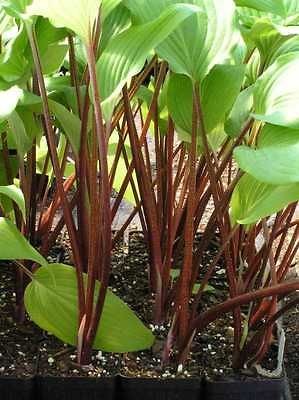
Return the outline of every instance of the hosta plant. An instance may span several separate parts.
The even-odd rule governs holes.
[[[298,105],[299,27],[299,1],[209,0],[178,1],[168,0],[91,0],[85,1],[1,0],[0,141],[0,259],[14,261],[17,269],[17,300],[21,314],[23,297],[27,312],[33,321],[65,342],[77,346],[79,363],[89,362],[92,347],[117,352],[135,351],[152,346],[154,338],[126,305],[109,291],[111,250],[138,213],[149,255],[149,289],[154,295],[153,320],[155,324],[171,322],[163,351],[163,361],[186,362],[194,336],[225,313],[232,313],[234,334],[233,367],[239,369],[260,363],[269,349],[276,321],[294,302],[283,304],[283,297],[299,289],[299,280],[288,280],[288,274],[297,254],[299,228],[296,212],[299,195],[298,154],[299,132]],[[228,287],[226,300],[208,309],[203,306],[203,293],[214,289],[209,284],[221,259],[224,263]],[[61,264],[49,264],[45,258],[65,225],[73,254],[74,268]],[[112,224],[122,201],[130,202],[134,209],[119,231],[112,235]],[[206,252],[215,236],[218,243],[217,254],[209,265],[203,265]],[[117,196],[111,201],[112,188]],[[194,239],[201,232],[199,244]]]

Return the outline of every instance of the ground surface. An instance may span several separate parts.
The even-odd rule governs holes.
[[[231,324],[230,315],[210,325],[208,330],[196,336],[191,351],[191,357],[184,370],[179,373],[174,366],[161,369],[161,344],[165,337],[168,326],[163,326],[158,329],[152,326],[157,338],[156,344],[152,350],[141,352],[137,354],[110,354],[94,351],[91,365],[82,369],[76,362],[76,354],[75,350],[36,328],[29,322],[22,326],[17,326],[11,317],[13,310],[13,267],[5,267],[0,270],[1,293],[0,300],[0,375],[11,376],[29,376],[38,373],[43,375],[78,376],[109,376],[119,373],[128,376],[155,377],[197,377],[205,374],[210,377],[215,378],[231,374],[232,331],[226,327]],[[116,293],[127,302],[148,326],[151,320],[151,306],[154,300],[148,290],[147,281],[147,258],[146,251],[141,234],[131,234],[129,250],[126,246],[122,245],[114,252],[111,285]],[[299,345],[296,341],[299,337],[295,332],[298,326],[296,313],[292,313],[289,318],[287,367],[295,391],[299,384],[297,365],[296,350]],[[216,292],[205,294],[205,303],[211,305],[222,300],[226,294],[224,271],[219,264],[215,277],[211,282]],[[66,244],[62,238],[60,245],[55,246],[51,255],[53,262],[57,256],[60,261],[69,262],[68,253]],[[212,246],[207,255],[207,260],[211,257],[214,250]],[[275,347],[273,352],[275,356]]]

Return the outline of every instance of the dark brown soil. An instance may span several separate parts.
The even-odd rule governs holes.
[[[147,251],[141,234],[133,233],[130,237],[129,252],[125,246],[120,245],[114,253],[112,263],[111,286],[114,292],[126,302],[144,322],[148,326],[152,329],[157,339],[152,350],[137,353],[119,354],[111,354],[94,351],[92,358],[92,364],[82,369],[76,362],[76,350],[65,346],[61,342],[50,336],[40,344],[40,352],[39,373],[45,375],[82,376],[110,376],[119,373],[126,376],[174,378],[179,375],[185,377],[198,377],[204,374],[211,376],[220,376],[224,374],[231,374],[230,365],[231,361],[232,339],[231,331],[226,327],[231,325],[230,316],[211,324],[209,330],[205,333],[197,335],[191,350],[191,356],[187,364],[182,371],[178,371],[176,367],[172,366],[165,368],[161,368],[162,344],[166,337],[169,326],[165,325],[159,326],[152,326],[152,313],[153,297],[148,288],[148,260]],[[219,267],[216,278],[211,282],[216,289],[215,294],[207,294],[204,299],[205,303],[214,304],[225,297],[224,289],[224,270]],[[65,250],[67,243],[62,239],[60,244],[55,247],[50,257],[53,262],[57,256],[65,262],[69,260]],[[216,248],[212,246],[206,256],[209,261]]]
[[[0,270],[0,376],[7,376],[28,377],[36,373],[38,352],[38,345],[43,336],[42,332],[37,328],[28,320],[22,325],[17,325],[14,321],[13,317],[14,313],[14,309],[13,304],[15,295],[14,290],[14,267],[1,265]]]
[[[285,318],[285,328],[287,336],[286,349],[285,364],[291,387],[291,391],[293,396],[293,400],[299,400],[299,306],[290,312]]]
[[[197,335],[191,349],[191,355],[184,369],[178,369],[173,365],[165,368],[161,368],[161,358],[162,344],[169,326],[151,326],[151,306],[154,300],[148,289],[147,252],[141,235],[136,233],[131,236],[129,253],[125,246],[120,245],[113,255],[111,283],[114,292],[122,298],[154,332],[157,338],[156,342],[152,350],[137,353],[119,354],[110,354],[98,351],[93,352],[91,365],[82,368],[76,362],[76,353],[75,349],[62,343],[54,337],[41,331],[28,321],[22,326],[18,326],[12,321],[13,309],[13,271],[11,267],[2,267],[0,271],[1,292],[0,301],[0,375],[29,376],[36,373],[49,376],[112,376],[118,373],[126,376],[174,378],[179,377],[198,377],[204,375],[214,378],[231,375],[232,340],[231,319],[229,315],[213,324],[203,333]],[[286,360],[289,375],[293,383],[294,393],[299,386],[299,372],[297,366],[297,351],[299,344],[299,329],[296,312],[290,314],[288,324],[288,352]],[[205,294],[204,303],[212,305],[226,298],[225,274],[220,264],[211,283],[217,292]],[[53,250],[50,256],[51,261],[62,261],[68,263],[69,259],[66,240],[62,237],[60,242]],[[212,245],[209,251],[206,261],[210,260],[215,250]]]

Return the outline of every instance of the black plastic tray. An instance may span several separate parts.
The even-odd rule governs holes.
[[[26,379],[13,378],[9,377],[0,377],[0,400],[38,400],[38,397],[36,395],[36,383],[34,377]]]
[[[210,381],[203,382],[203,395],[205,400],[284,400],[291,400],[291,396],[288,379],[285,377],[277,379],[263,379],[259,378],[247,380],[236,380],[224,381],[208,382]]]
[[[154,379],[130,378],[119,376],[112,378],[80,378],[44,377],[38,376],[28,379],[0,378],[0,400],[291,400],[288,379],[284,377],[279,379],[260,379],[232,380],[212,382],[199,379],[168,379],[164,380]]]

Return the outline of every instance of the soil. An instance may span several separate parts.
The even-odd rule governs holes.
[[[118,374],[131,377],[184,378],[204,376],[215,379],[232,375],[231,362],[233,345],[232,341],[231,316],[227,315],[213,324],[203,333],[197,335],[192,346],[189,360],[182,370],[172,366],[161,368],[161,361],[162,344],[169,326],[151,326],[151,306],[154,300],[148,289],[147,252],[141,234],[133,233],[130,237],[129,251],[126,245],[120,244],[113,254],[111,284],[115,293],[120,296],[153,331],[157,338],[156,342],[152,350],[135,353],[119,354],[94,351],[92,357],[92,364],[81,368],[76,362],[76,353],[75,349],[61,342],[51,335],[40,330],[27,320],[23,326],[18,326],[13,322],[14,276],[12,267],[1,267],[0,274],[1,289],[0,304],[0,376],[7,376],[28,377],[36,373],[46,376],[79,376],[106,377]],[[287,366],[290,379],[293,384],[294,394],[299,390],[299,372],[296,352],[299,346],[299,326],[296,320],[299,309],[289,314],[287,326],[288,340]],[[219,265],[211,285],[216,289],[214,293],[206,293],[204,299],[205,304],[213,305],[226,297],[225,274],[223,268]],[[59,243],[54,247],[50,256],[50,261],[70,262],[67,240],[62,236]],[[268,363],[274,365],[275,361],[276,350],[275,345],[269,356]],[[212,246],[206,256],[209,261],[216,249]],[[249,371],[253,376],[255,371]]]
[[[27,319],[24,324],[18,325],[13,320],[14,308],[13,304],[15,296],[14,289],[14,267],[1,265],[0,268],[0,376],[30,377],[36,373],[37,366],[38,350],[39,343],[44,337],[43,332],[40,330]]]
[[[293,400],[299,400],[299,337],[299,305],[294,309],[285,317],[285,328],[287,336],[285,362],[287,373],[289,380],[293,397]]]

